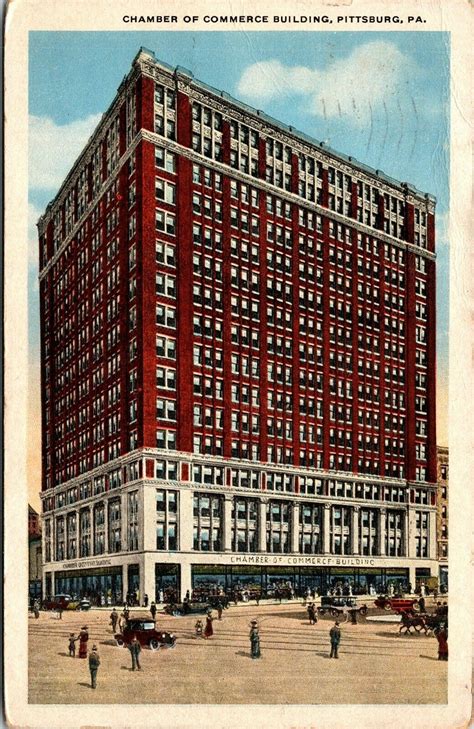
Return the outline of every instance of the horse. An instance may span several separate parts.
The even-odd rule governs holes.
[[[411,635],[411,629],[413,628],[416,633],[420,633],[422,629],[425,630],[425,634],[427,632],[426,627],[426,622],[424,616],[417,616],[413,614],[408,614],[404,612],[401,615],[401,624],[399,628],[399,634],[401,634],[403,630],[406,634]]]

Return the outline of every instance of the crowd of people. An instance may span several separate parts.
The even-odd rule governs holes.
[[[71,632],[68,637],[68,655],[72,658],[87,659],[91,678],[91,688],[96,689],[99,667],[101,662],[97,647],[94,643],[90,652],[88,651],[89,633],[88,625],[84,625],[77,635]],[[433,612],[427,613],[425,597],[422,593],[418,602],[417,613],[437,618],[439,622],[434,631],[438,644],[438,660],[448,660],[448,607],[447,602],[438,601]],[[130,617],[130,607],[134,606],[138,596],[129,593],[120,614],[115,606],[109,616],[113,635],[118,632],[122,634]],[[198,618],[194,626],[196,637],[210,640],[214,635],[214,623],[216,619],[210,607],[204,619]],[[250,658],[257,659],[262,658],[260,628],[257,619],[252,619],[249,624]],[[318,621],[316,604],[314,600],[317,596],[317,591],[308,587],[303,594],[303,603],[306,607],[310,624],[315,625]],[[330,658],[338,658],[342,635],[339,622],[337,619],[329,630]],[[131,671],[142,670],[140,660],[141,644],[134,634],[126,644],[131,656]],[[228,606],[230,597],[222,588],[216,587],[212,594],[218,621],[222,620],[223,610]],[[148,598],[144,595],[151,617],[155,622],[157,611],[157,603],[153,600],[148,607]],[[35,601],[33,608],[36,620],[39,616],[40,601]],[[193,595],[187,590],[183,603],[190,605]],[[338,585],[332,591],[333,596],[338,596]],[[276,585],[273,590],[281,589],[282,585]],[[339,594],[344,595],[342,589]]]

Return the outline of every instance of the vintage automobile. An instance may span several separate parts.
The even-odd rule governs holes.
[[[169,603],[165,604],[164,609],[165,613],[176,617],[191,614],[204,614],[213,606],[208,602],[194,602],[182,603]]]
[[[174,648],[176,644],[176,636],[172,633],[157,629],[154,621],[150,619],[138,618],[129,618],[122,633],[117,633],[115,636],[116,646],[123,647],[131,643],[135,635],[141,646],[148,647],[154,651],[163,647]]]
[[[86,610],[90,609],[91,605],[90,601],[87,599],[74,599],[71,595],[65,594],[59,594],[44,600],[42,606],[43,610],[50,610],[54,611],[63,610]]]
[[[83,598],[79,600],[79,601],[76,605],[75,609],[83,611],[88,610],[91,608],[91,602],[87,598]]]
[[[365,604],[358,606],[355,599],[351,597],[341,597],[323,596],[321,599],[321,604],[318,608],[318,613],[322,615],[329,613],[335,616],[340,616],[348,613],[352,610],[356,610],[361,615],[366,615],[368,610],[367,605]]]
[[[411,611],[413,612],[415,605],[418,605],[418,599],[390,597],[385,595],[379,595],[374,602],[374,606],[381,609],[390,610],[400,614],[403,612]]]

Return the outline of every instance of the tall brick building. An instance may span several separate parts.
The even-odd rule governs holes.
[[[169,584],[182,591],[197,586],[290,582],[297,588],[349,582],[360,589],[385,586],[389,581],[413,583],[437,572],[436,553],[435,298],[434,199],[363,165],[200,82],[183,68],[172,69],[142,48],[113,102],[39,223],[42,344],[44,591],[127,593],[130,588],[150,595]]]

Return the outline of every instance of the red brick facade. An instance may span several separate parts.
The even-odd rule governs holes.
[[[160,446],[156,430],[162,430],[178,450],[328,471],[436,483],[434,218],[431,199],[387,181],[266,122],[265,129],[257,113],[245,115],[232,103],[162,69],[155,81],[148,66],[136,65],[77,165],[40,223],[43,433],[43,490],[76,478],[137,448]],[[175,388],[164,387],[157,382],[157,367],[175,371]],[[157,352],[157,336],[175,340],[175,354]],[[303,185],[319,187],[319,203],[302,196]],[[213,112],[211,126],[193,117],[193,103],[202,115]],[[305,164],[317,166],[310,183],[304,182]],[[371,203],[375,205],[371,226],[362,218]],[[119,128],[116,158],[113,162],[115,119]],[[279,159],[281,147],[291,150],[288,163]],[[166,291],[158,291],[157,275],[164,275]],[[174,161],[158,167],[156,153]],[[254,148],[247,138],[249,128],[257,137]],[[240,124],[236,144],[230,124]],[[244,170],[255,160],[255,174]],[[212,155],[206,154],[206,144],[214,144]],[[391,233],[401,214],[397,236]],[[162,112],[163,131],[156,124]]]

